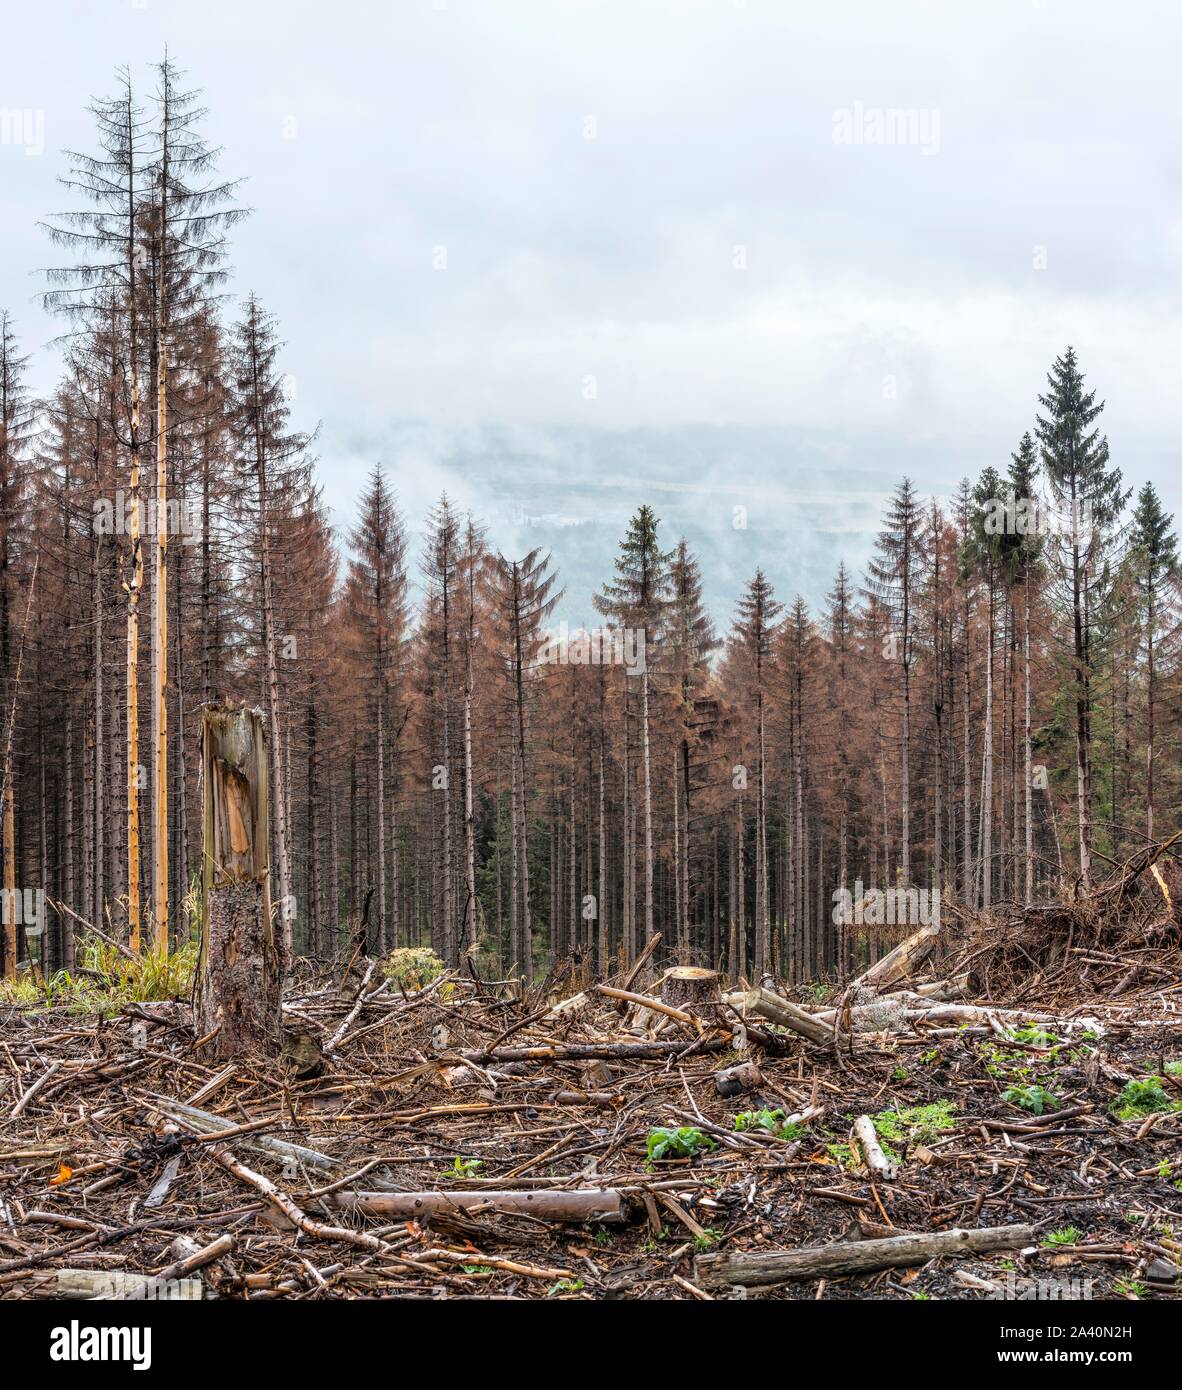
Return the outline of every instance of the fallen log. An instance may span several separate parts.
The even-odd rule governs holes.
[[[665,1015],[679,1022],[693,1026],[694,1020],[690,1014],[670,1003],[631,991],[604,985],[597,985],[597,992],[609,998],[633,1004],[645,1009]]]
[[[487,1061],[502,1062],[630,1058],[637,1059],[658,1059],[682,1052],[715,1052],[731,1049],[732,1043],[730,1037],[667,1040],[551,1044],[517,1048],[496,1048],[489,1050],[465,1050],[455,1054],[467,1061],[482,1063]]]
[[[798,1006],[760,987],[745,992],[727,995],[724,1002],[741,1014],[757,1016],[775,1024],[786,1027],[813,1042],[821,1044],[831,1042],[833,1037],[832,1027]]]
[[[850,988],[880,991],[886,986],[907,977],[918,964],[931,952],[939,931],[938,927],[924,926],[901,942],[853,982]]]
[[[259,1134],[242,1140],[243,1147],[269,1154],[322,1172],[336,1172],[339,1162],[327,1155],[301,1145]],[[224,1118],[167,1097],[148,1092],[156,1109],[174,1119],[186,1122],[203,1135],[215,1134],[226,1139],[226,1122]]]
[[[582,1191],[476,1190],[400,1192],[344,1191],[333,1194],[329,1200],[333,1206],[350,1211],[402,1220],[461,1213],[478,1214],[488,1211],[529,1215],[537,1219],[554,1222],[619,1224],[625,1220],[621,1192],[615,1188]]]
[[[1036,1226],[1024,1224],[973,1230],[954,1229],[949,1231],[852,1242],[782,1251],[758,1252],[723,1252],[698,1256],[695,1261],[695,1282],[714,1287],[729,1285],[757,1286],[775,1284],[787,1280],[866,1272],[925,1263],[931,1259],[956,1254],[983,1253],[1023,1247],[1036,1241]]]
[[[42,1295],[50,1291],[60,1298],[72,1300],[102,1300],[199,1301],[203,1298],[203,1287],[200,1278],[168,1278],[162,1275],[147,1275],[128,1271],[63,1268],[50,1273],[36,1276],[37,1286]]]

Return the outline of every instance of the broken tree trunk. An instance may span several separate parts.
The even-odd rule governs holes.
[[[939,927],[924,926],[901,942],[853,982],[851,989],[860,987],[869,990],[880,991],[886,986],[907,977],[912,971],[931,952],[939,932]]]
[[[218,1030],[212,1042],[214,1056],[224,1060],[252,1050],[275,1056],[281,1046],[281,948],[273,930],[269,881],[269,782],[263,717],[260,711],[207,706],[203,708],[201,762],[204,793],[203,909],[197,1003],[197,1026],[201,1035]]]
[[[699,1256],[695,1262],[695,1282],[711,1286],[740,1285],[767,1285],[793,1279],[855,1273],[920,1264],[937,1257],[968,1253],[983,1253],[1026,1246],[1036,1241],[1035,1225],[1014,1225],[971,1230],[955,1229],[939,1233],[908,1235],[775,1252],[725,1253]]]
[[[735,1096],[755,1089],[762,1084],[763,1078],[755,1061],[746,1061],[717,1071],[714,1075],[715,1087],[719,1096],[726,1098]]]
[[[833,1032],[831,1026],[808,1013],[800,1007],[761,988],[756,988],[747,992],[728,995],[725,1002],[741,1013],[761,1017],[775,1024],[786,1027],[816,1043],[832,1042]]]

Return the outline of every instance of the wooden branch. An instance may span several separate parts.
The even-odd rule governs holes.
[[[680,1009],[655,998],[634,992],[605,985],[597,985],[597,992],[615,1000],[628,1002],[667,1016],[692,1027],[695,1021],[691,1015]]]
[[[796,1005],[759,987],[749,991],[726,996],[725,1002],[740,1013],[753,1014],[775,1024],[786,1027],[815,1043],[822,1044],[832,1042],[833,1032],[830,1026]]]
[[[886,1180],[892,1180],[897,1176],[898,1166],[887,1158],[883,1151],[872,1121],[868,1115],[861,1115],[855,1123],[854,1130],[866,1165],[873,1173]]]
[[[808,1279],[823,1276],[858,1273],[925,1263],[931,1259],[954,1254],[982,1253],[1019,1248],[1033,1243],[1037,1234],[1035,1225],[1013,1225],[972,1230],[954,1229],[950,1231],[835,1244],[784,1251],[758,1252],[725,1252],[698,1256],[695,1262],[695,1282],[711,1287],[737,1284],[751,1286],[774,1284],[791,1279]]]
[[[370,1215],[386,1216],[398,1220],[462,1213],[481,1214],[484,1210],[528,1215],[541,1220],[557,1222],[618,1224],[625,1220],[621,1194],[617,1188],[569,1191],[497,1190],[459,1190],[452,1192],[429,1191],[409,1192],[339,1191],[329,1199],[333,1206]]]
[[[377,963],[371,960],[364,974],[354,1005],[334,1034],[324,1046],[323,1051],[329,1053],[333,1052],[343,1039],[360,1011],[365,1000],[366,990]]]
[[[513,1062],[631,1058],[640,1059],[659,1059],[682,1052],[715,1052],[730,1049],[730,1037],[700,1038],[690,1041],[683,1038],[673,1041],[660,1040],[615,1042],[551,1044],[517,1048],[495,1048],[487,1051],[465,1050],[455,1054],[466,1061],[483,1062]]]

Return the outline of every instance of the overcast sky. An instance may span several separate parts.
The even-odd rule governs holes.
[[[584,621],[630,511],[652,502],[670,544],[683,533],[701,554],[711,606],[727,622],[738,591],[758,563],[782,595],[821,601],[839,557],[861,569],[883,499],[904,471],[940,496],[990,462],[1001,467],[1031,420],[1050,360],[1070,342],[1102,397],[1112,453],[1131,484],[1154,478],[1172,508],[1181,510],[1179,376],[1182,154],[1177,99],[1182,9],[1174,3],[996,0],[987,5],[779,0],[396,0],[378,4],[253,0],[45,0],[7,8],[0,59],[2,225],[0,302],[13,312],[40,390],[57,375],[36,273],[51,257],[36,220],[64,206],[61,148],[94,146],[87,97],[110,91],[119,63],[142,75],[166,44],[210,105],[207,132],[254,214],[234,235],[235,292],[256,291],[281,322],[300,426],[321,425],[321,475],[337,522],[347,527],[367,468],[384,462],[415,532],[441,488],[485,519],[492,542],[514,553],[549,544],[568,587],[565,616]]]

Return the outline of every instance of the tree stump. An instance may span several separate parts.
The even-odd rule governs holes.
[[[225,1061],[253,1050],[274,1056],[281,1050],[281,946],[273,931],[269,883],[269,779],[262,712],[205,706],[202,713],[201,761],[204,804],[203,905],[196,1013],[200,1035],[218,1030],[211,1044],[214,1056]]]
[[[697,1013],[707,1011],[720,1002],[719,977],[717,971],[691,966],[678,966],[668,970],[661,983],[661,996],[662,1002],[686,1011]]]
[[[755,1089],[762,1084],[762,1076],[757,1063],[749,1060],[718,1071],[714,1074],[716,1090],[720,1097],[729,1098]]]

